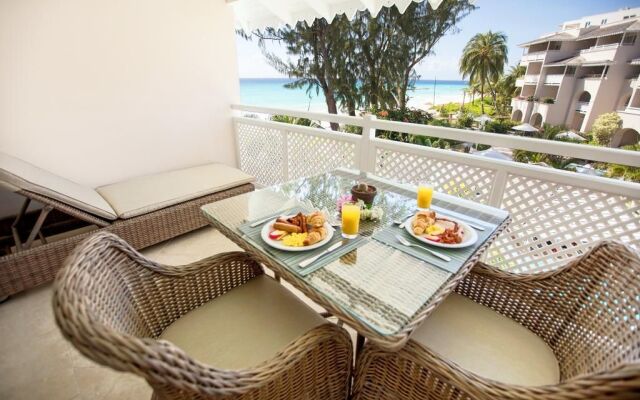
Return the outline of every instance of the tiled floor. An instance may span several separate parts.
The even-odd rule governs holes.
[[[47,285],[16,296],[0,306],[0,400],[24,399],[35,400],[43,399],[52,400],[108,400],[150,399],[151,391],[143,380],[130,374],[118,373],[100,366],[85,358],[66,342],[55,325],[51,309],[51,286]],[[235,245],[212,228],[205,228],[144,250],[147,256],[159,262],[174,265],[185,264],[219,252],[238,250]]]

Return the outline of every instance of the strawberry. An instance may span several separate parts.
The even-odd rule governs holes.
[[[441,240],[440,236],[426,235],[422,236],[428,240],[436,242],[440,242]]]
[[[279,230],[273,230],[268,235],[270,239],[275,240],[280,240],[285,236],[287,235],[287,232]]]

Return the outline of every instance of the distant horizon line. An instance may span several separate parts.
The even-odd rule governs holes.
[[[276,80],[274,79],[283,80],[293,80],[293,78],[283,77],[239,77],[240,80],[247,79],[261,80],[259,79],[267,80]],[[452,81],[463,82],[467,83],[470,81],[463,79],[453,79],[437,78],[436,76],[434,80],[434,78],[424,79],[418,79],[418,81],[431,81],[435,80],[442,81]]]

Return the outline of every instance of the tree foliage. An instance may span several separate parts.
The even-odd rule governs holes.
[[[357,12],[353,20],[349,20],[345,15],[336,16],[330,23],[325,19],[316,19],[311,25],[303,21],[293,26],[257,30],[250,33],[238,32],[247,39],[257,38],[267,60],[277,71],[293,79],[286,87],[291,88],[304,88],[310,94],[323,92],[329,113],[337,113],[339,108],[354,116],[357,109],[406,108],[409,92],[418,78],[414,68],[433,52],[433,48],[445,34],[456,32],[456,24],[475,8],[470,0],[444,0],[435,11],[428,2],[411,3],[403,14],[396,6],[384,7],[374,16],[367,10]],[[285,59],[267,51],[267,42],[277,42],[283,45],[290,59]]]
[[[473,36],[464,48],[460,63],[460,71],[464,78],[468,77],[471,82],[479,82],[481,99],[484,100],[485,86],[489,85],[492,91],[495,93],[494,87],[503,73],[507,58],[508,52],[506,43],[507,39],[505,33],[489,31],[485,33],[479,33]],[[484,114],[484,102],[481,102],[482,112]],[[493,86],[490,82],[494,82]]]
[[[591,133],[596,144],[603,146],[608,146],[614,133],[622,126],[622,121],[619,115],[615,112],[601,114],[595,121],[592,126]]]

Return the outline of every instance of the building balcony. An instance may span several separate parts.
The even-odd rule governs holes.
[[[237,50],[236,28],[266,19],[295,24],[297,16],[331,18],[338,7],[347,12],[363,6],[350,1],[183,1],[49,2],[0,1],[0,26],[10,40],[2,40],[0,146],[1,206],[9,210],[7,199],[27,200],[3,217],[0,276],[0,304],[1,349],[0,400],[199,398],[346,399],[372,388],[365,364],[371,363],[372,377],[412,378],[394,387],[403,393],[488,398],[510,396],[526,399],[545,393],[567,398],[593,397],[630,398],[638,391],[638,324],[640,264],[634,251],[640,248],[640,184],[510,160],[523,152],[640,167],[640,153],[464,129],[383,120],[364,113],[353,116],[238,104],[238,64],[256,62]],[[383,244],[369,227],[379,225],[381,233],[393,232],[393,220],[415,214],[418,182],[428,182],[434,187],[433,211],[474,224],[453,225],[459,234],[478,238],[465,249],[434,248],[431,253],[399,247],[394,234]],[[315,232],[344,247],[304,270],[298,262],[335,245],[290,254],[268,249],[273,218],[289,211],[328,211]],[[447,359],[438,351],[409,359],[438,367],[436,384],[403,361],[397,373],[392,362],[379,363],[371,357],[395,357],[423,347],[412,332],[460,309],[467,315],[454,319],[448,334],[474,352],[473,366]],[[378,221],[359,221],[357,208],[351,225],[360,227],[358,240],[342,241],[336,200],[373,174],[378,191],[374,204],[385,211]],[[41,226],[50,211],[55,229],[62,218],[76,225],[53,236]],[[324,172],[352,170],[339,186],[324,178]],[[493,329],[491,335],[474,335],[478,329],[455,329],[459,321]],[[491,146],[495,156],[466,153],[471,144]],[[555,107],[514,98],[512,103],[527,110]],[[264,11],[254,19],[234,21],[234,12]],[[371,397],[400,397],[374,385]],[[299,217],[293,231],[306,230],[309,220]],[[312,121],[309,127],[283,122],[295,118]],[[393,343],[395,352],[380,351],[379,343]],[[451,255],[450,261],[433,257],[433,250]],[[30,171],[23,180],[6,169]],[[435,138],[453,149],[431,147]],[[217,220],[202,210],[218,208]],[[376,13],[381,2],[365,2]],[[16,163],[3,155],[19,156],[25,161]],[[495,220],[487,209],[509,218]],[[253,226],[250,237],[239,229]],[[64,267],[56,285],[52,276]],[[304,4],[321,12],[305,12]]]
[[[575,110],[581,113],[585,113],[589,111],[590,107],[590,103],[588,102],[578,102],[577,101]]]
[[[521,111],[522,115],[527,115],[531,108],[533,104],[533,102],[531,101],[527,101],[526,98],[520,97],[516,97],[518,98],[513,98],[511,102],[512,110],[512,111],[519,110]]]
[[[537,52],[534,52],[526,54],[521,57],[520,63],[521,65],[526,64],[530,62],[535,62],[544,61],[548,52],[546,51],[541,51]]]
[[[564,74],[550,74],[545,76],[544,83],[546,85],[560,85],[564,77]]]
[[[550,265],[560,265],[564,250],[541,253],[534,243],[547,238],[553,242],[561,236],[573,248],[584,246],[576,238],[584,234],[575,229],[562,229],[562,235],[546,232],[545,223],[531,223],[529,217],[543,222],[574,201],[569,197],[578,196],[588,202],[593,196],[589,190],[612,190],[619,182],[603,178],[525,164],[495,160],[454,151],[438,149],[390,140],[381,132],[402,132],[414,137],[435,137],[469,143],[480,143],[496,147],[524,150],[584,159],[624,163],[624,159],[615,156],[611,149],[491,133],[356,117],[352,117],[239,105],[234,107],[240,114],[245,113],[252,117],[234,116],[241,169],[257,178],[259,183],[266,185],[284,182],[298,177],[330,170],[337,167],[356,168],[396,181],[417,184],[424,176],[430,176],[437,190],[490,205],[500,205],[516,215],[512,232],[518,232],[515,245],[505,238],[504,248],[497,245],[495,254],[508,255],[499,267],[521,271],[524,264],[528,269],[543,270]],[[362,127],[362,136],[269,121],[269,115],[282,114],[322,121],[325,126],[332,122]],[[553,104],[534,103],[515,98],[512,102],[513,107],[534,107],[541,113],[552,108]],[[554,187],[554,199],[539,191],[539,187]],[[640,163],[640,154],[625,152],[630,161]],[[299,148],[313,148],[313,151],[298,152]],[[526,207],[521,207],[520,198],[528,202]],[[504,171],[507,182],[498,179]],[[589,204],[589,214],[598,209]],[[268,145],[276,140],[279,146]],[[263,119],[253,117],[263,114]],[[581,188],[588,188],[584,194]]]
[[[594,62],[598,62],[613,61],[619,48],[619,44],[615,43],[601,46],[595,46],[590,48],[584,49],[580,51],[580,56],[584,58],[584,63]]]
[[[625,128],[631,128],[636,130],[640,133],[640,108],[630,107],[626,107],[625,109],[617,112],[620,116],[623,122],[622,127]]]
[[[538,74],[528,74],[524,76],[523,81],[524,79],[524,84],[537,84],[540,78],[540,75]]]
[[[556,104],[552,103],[534,102],[533,102],[532,109],[532,113],[539,113],[543,116],[543,120],[546,120],[546,117],[549,110],[551,108]]]

